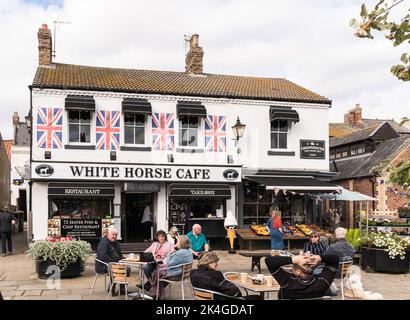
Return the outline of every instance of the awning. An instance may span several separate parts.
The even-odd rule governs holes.
[[[229,184],[214,184],[210,185],[200,184],[170,184],[170,197],[195,198],[231,198],[231,193]]]
[[[341,188],[326,181],[321,181],[313,177],[276,176],[246,176],[245,178],[252,181],[265,186],[267,190],[280,189],[290,191],[295,191],[303,193],[328,193],[337,191]]]
[[[66,99],[65,100],[65,109],[68,110],[80,110],[95,111],[95,101],[93,97],[94,96],[85,96],[71,95],[67,95]]]
[[[114,184],[98,184],[76,183],[49,183],[48,188],[48,193],[49,197],[57,198],[64,197],[62,198],[69,197],[71,198],[76,197],[90,197],[94,198],[105,197],[111,197],[111,198],[115,196]]]
[[[326,194],[320,195],[320,199],[323,200],[327,200],[346,201],[378,201],[378,199],[359,193],[360,192],[351,191],[342,187],[340,187],[340,193],[336,194]]]
[[[206,109],[201,103],[202,102],[196,102],[178,101],[177,106],[177,117],[184,116],[192,116],[205,117],[207,116]]]
[[[293,110],[290,108],[285,108],[271,107],[270,110],[270,119],[271,121],[276,120],[285,120],[293,122],[299,122],[299,115],[297,111]]]
[[[150,103],[145,99],[129,98],[124,98],[122,102],[122,111],[125,112],[132,112],[146,114],[152,114],[152,107]]]

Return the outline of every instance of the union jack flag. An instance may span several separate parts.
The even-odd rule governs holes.
[[[62,148],[62,124],[63,108],[42,107],[38,108],[37,117],[37,124],[36,128],[37,132],[37,147],[40,148],[55,149]]]
[[[205,119],[205,147],[207,152],[222,152],[226,151],[226,116],[208,115]]]
[[[174,150],[174,113],[152,113],[152,132],[153,150]]]
[[[110,150],[115,150],[119,149],[120,145],[120,111],[110,111],[98,110],[96,116],[96,137],[97,149]]]

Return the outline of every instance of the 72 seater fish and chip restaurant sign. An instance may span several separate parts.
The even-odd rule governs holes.
[[[222,182],[241,182],[241,166],[181,166],[151,165],[120,165],[102,164],[60,163],[32,163],[32,179],[39,180],[89,180],[112,181],[163,181]]]

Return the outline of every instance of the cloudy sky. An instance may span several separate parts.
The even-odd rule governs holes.
[[[0,130],[4,138],[12,138],[12,114],[16,109],[23,117],[29,110],[29,94],[28,85],[32,82],[38,62],[37,31],[42,23],[47,23],[52,30],[54,20],[70,21],[59,27],[56,44],[57,54],[55,61],[75,64],[160,70],[183,71],[185,58],[184,35],[198,32],[200,44],[204,49],[204,72],[211,73],[286,78],[332,100],[331,121],[342,122],[343,114],[357,103],[362,104],[364,118],[399,119],[403,116],[410,116],[409,90],[410,84],[395,79],[389,72],[390,67],[398,62],[400,55],[409,48],[395,48],[379,33],[374,40],[360,39],[353,36],[354,31],[349,26],[349,19],[358,17],[362,1],[373,5],[375,1],[357,0],[293,0],[289,1],[271,0],[122,0],[0,0]],[[396,16],[405,12],[409,5],[408,0],[396,8]]]

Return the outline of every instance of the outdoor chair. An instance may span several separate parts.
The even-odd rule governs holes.
[[[99,263],[105,265],[107,269],[107,272],[105,273],[98,273],[96,272],[92,285],[90,292],[90,296],[92,294],[97,280],[98,276],[103,275],[104,275],[104,284],[105,284],[104,288],[107,289],[107,285],[108,269],[108,264],[96,258],[95,259],[96,263]]]
[[[189,264],[182,264],[170,267],[168,267],[162,268],[158,270],[157,279],[157,285],[156,298],[158,301],[159,295],[159,290],[161,281],[162,282],[169,283],[170,287],[169,289],[171,293],[171,284],[179,284],[181,288],[182,298],[182,300],[185,300],[184,287],[184,281],[188,280],[190,279],[190,275],[192,268],[192,263],[187,263]],[[178,269],[176,268],[182,268],[181,280],[172,280],[165,278],[160,278],[160,272],[165,270],[166,271],[174,269]],[[189,283],[192,288],[190,281]]]
[[[226,281],[228,281],[234,284],[236,284],[230,280],[229,277],[233,275],[236,275],[238,278],[239,276],[237,272],[226,272],[224,273],[223,274],[223,275]],[[240,288],[243,289],[245,291],[246,295],[249,295],[248,290],[245,288]]]
[[[350,268],[353,264],[353,261],[349,260],[350,261],[344,261],[339,263],[340,268],[341,272],[340,283],[341,288],[342,300],[345,300],[344,291],[344,281],[348,281],[350,285]],[[354,290],[352,290],[353,297],[354,299]]]
[[[246,300],[242,297],[235,297],[231,296],[221,293],[214,291],[204,289],[200,288],[192,287],[193,288],[194,298],[196,300],[215,300],[215,296],[225,297],[225,298],[229,299],[242,300]]]
[[[119,292],[120,292],[120,286],[124,284],[125,290],[126,301],[127,299],[128,301],[128,272],[127,265],[122,263],[114,262],[112,262],[108,264],[108,269],[110,280],[110,286],[109,291],[107,297],[107,301],[112,295],[112,290],[115,284],[117,284]]]

